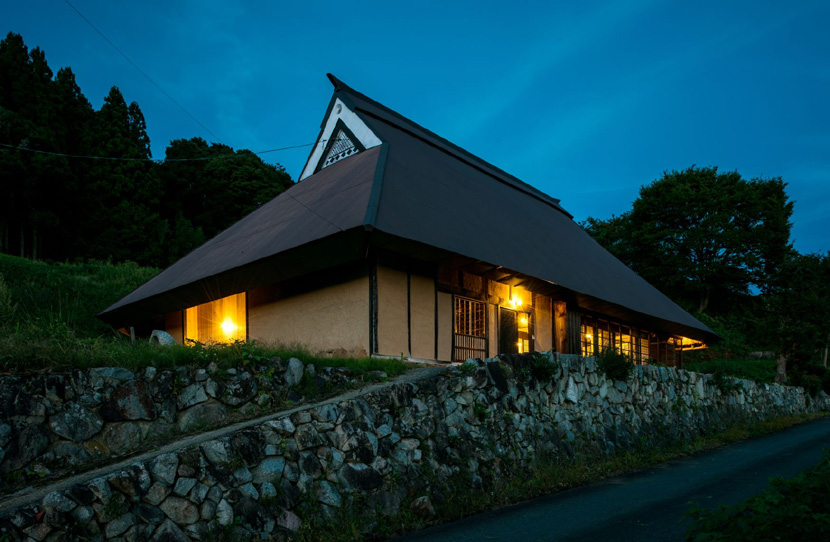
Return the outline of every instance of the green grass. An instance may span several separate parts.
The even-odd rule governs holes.
[[[687,534],[687,540],[695,542],[777,540],[829,540],[830,534],[830,455],[823,458],[819,464],[788,480],[774,479],[769,489],[758,495],[749,498],[733,506],[722,506],[714,510],[694,506],[686,513],[696,521]]]
[[[0,273],[8,291],[12,304],[16,304],[16,309],[8,314],[0,307],[0,326],[10,328],[13,333],[38,336],[47,336],[55,334],[70,334],[77,338],[94,338],[114,334],[109,327],[93,316],[157,274],[159,270],[154,268],[144,268],[133,263],[113,264],[98,262],[74,263],[48,263],[0,254]]]
[[[776,364],[775,360],[762,359],[758,360],[713,359],[715,360],[696,362],[690,362],[684,363],[683,368],[693,372],[713,374],[718,374],[751,380],[761,383],[770,383],[774,382],[776,371]]]
[[[95,315],[157,274],[157,269],[140,267],[134,263],[112,264],[99,262],[71,263],[46,263],[0,254],[0,373],[17,373],[103,366],[117,366],[135,370],[149,366],[168,368],[185,365],[205,366],[213,362],[225,367],[256,363],[258,359],[278,356],[285,360],[291,357],[320,366],[346,367],[357,373],[382,370],[392,377],[406,372],[412,365],[396,359],[361,358],[363,359],[316,357],[301,347],[273,346],[255,343],[194,347],[180,346],[159,347],[144,340],[133,343],[97,319]]]
[[[567,489],[586,485],[610,477],[632,472],[668,461],[725,445],[774,432],[821,417],[821,413],[795,416],[784,416],[754,423],[743,423],[734,425],[720,433],[703,436],[680,442],[671,447],[659,448],[646,444],[611,457],[579,456],[572,460],[540,460],[539,465],[525,476],[517,475],[485,491],[459,486],[447,493],[443,506],[435,506],[437,517],[429,519],[416,516],[409,509],[405,500],[399,516],[392,518],[375,518],[365,512],[366,508],[354,507],[350,511],[344,508],[332,524],[306,523],[297,539],[301,542],[356,542],[360,540],[390,537],[431,525],[450,522],[467,516],[513,504]],[[360,508],[364,513],[353,513]],[[372,534],[367,536],[370,525]]]

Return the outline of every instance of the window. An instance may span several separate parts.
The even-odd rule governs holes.
[[[581,350],[582,356],[594,356],[594,324],[592,319],[584,317],[583,316],[581,326]]]
[[[247,334],[246,323],[246,297],[244,292],[186,309],[185,316],[185,343],[192,341],[203,343],[227,343],[246,340]]]
[[[640,350],[639,355],[639,359],[641,363],[647,363],[651,359],[650,354],[649,345],[650,347],[650,332],[646,331],[640,331],[639,346]]]
[[[631,329],[625,326],[620,326],[617,336],[617,350],[628,358],[633,359],[636,346],[631,333]]]
[[[454,336],[454,345],[453,360],[462,362],[469,358],[486,358],[486,307],[485,303],[462,297],[456,296],[455,301]]]

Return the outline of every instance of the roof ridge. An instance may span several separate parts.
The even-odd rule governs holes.
[[[435,146],[445,146],[444,150],[449,152],[461,160],[466,161],[474,167],[482,169],[518,190],[552,205],[560,211],[572,218],[574,217],[561,206],[561,200],[547,194],[458,145],[424,127],[394,110],[358,91],[346,84],[331,73],[326,73],[327,76],[335,88],[335,92],[342,91],[364,101],[390,115],[395,119],[408,126],[399,126],[397,128],[421,131],[423,135],[413,133],[413,135],[422,139]],[[368,111],[356,104],[357,108],[362,109],[373,116],[378,116]],[[438,141],[428,141],[433,139]]]

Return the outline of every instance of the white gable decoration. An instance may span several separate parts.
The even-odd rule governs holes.
[[[326,121],[320,139],[316,144],[304,168],[299,180],[301,181],[318,171],[342,159],[355,154],[362,149],[368,149],[380,145],[381,141],[363,121],[338,98],[337,98]],[[331,138],[335,138],[331,145],[328,144]]]

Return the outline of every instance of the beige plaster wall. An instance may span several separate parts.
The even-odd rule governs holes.
[[[378,265],[377,274],[377,293],[378,305],[377,324],[378,354],[392,356],[409,355],[407,313],[408,309],[407,300],[407,276],[406,272]]]
[[[420,276],[412,274],[410,278],[410,305],[411,339],[412,350],[409,356],[420,359],[435,359],[435,282],[433,278]]]
[[[534,350],[540,352],[548,351],[553,349],[553,334],[552,311],[552,299],[546,296],[536,295],[534,297],[535,321],[535,343]]]
[[[369,291],[368,276],[343,283],[325,287],[318,290],[255,306],[248,306],[248,333],[250,339],[271,343],[292,344],[301,344],[314,353],[331,353],[337,355],[368,356],[369,336]]]
[[[453,314],[452,295],[444,292],[438,292],[438,361],[452,361],[452,355]]]

